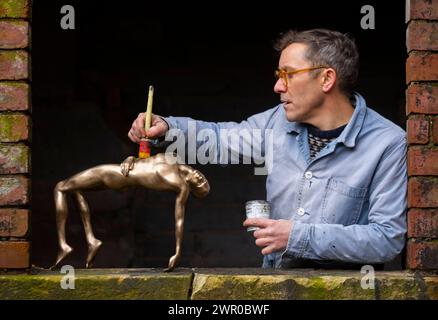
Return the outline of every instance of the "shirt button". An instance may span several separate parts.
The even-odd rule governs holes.
[[[306,173],[305,171],[305,177],[306,179],[310,179],[314,176],[313,175],[311,171],[307,171]]]
[[[298,215],[303,216],[305,213],[305,209],[303,208],[299,208],[298,211]]]

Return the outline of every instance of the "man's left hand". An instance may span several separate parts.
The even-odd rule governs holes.
[[[255,244],[260,247],[263,248],[261,252],[264,255],[270,254],[274,252],[280,251],[284,251],[286,249],[290,233],[293,223],[291,220],[282,220],[284,219],[277,220],[262,218],[249,218],[244,221],[243,226],[248,227],[252,226],[255,227],[259,227],[260,229],[254,231],[253,235],[256,239]]]

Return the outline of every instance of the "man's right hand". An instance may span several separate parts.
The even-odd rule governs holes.
[[[146,133],[144,129],[145,125],[145,113],[140,113],[136,119],[133,123],[129,132],[128,131],[128,136],[130,140],[136,143],[140,143],[141,138],[146,138],[153,139],[163,137],[169,129],[168,125],[162,118],[158,116],[153,114],[152,116],[150,129]]]

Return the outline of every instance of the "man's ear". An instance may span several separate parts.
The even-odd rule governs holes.
[[[337,75],[335,70],[331,68],[328,68],[323,71],[321,79],[321,87],[324,93],[327,93],[333,89],[337,79]]]

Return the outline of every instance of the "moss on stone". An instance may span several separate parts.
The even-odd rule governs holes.
[[[271,295],[265,299],[281,299],[283,294],[282,290],[275,290],[274,286],[276,286],[279,279],[273,276],[236,275],[214,275],[196,274],[194,279],[192,295],[191,298],[196,300],[201,299],[259,299],[260,295],[266,295],[269,291]]]
[[[28,0],[3,0],[1,1],[0,2],[0,17],[22,18],[26,18],[28,14],[28,10],[29,2]]]
[[[61,289],[61,282],[64,275],[6,275],[0,276],[0,299],[58,299],[62,300],[77,299],[89,299],[102,300],[115,299],[120,300],[131,299],[146,299],[151,300],[160,299],[188,299],[188,295],[191,282],[192,274],[166,275],[168,274],[142,275],[133,276],[124,274],[104,275],[85,275],[77,274],[75,281],[75,289]]]
[[[29,165],[30,161],[29,156],[29,149],[27,146],[23,145],[21,145],[21,151],[18,156],[17,161],[20,165],[21,168],[26,171],[22,173],[28,173],[29,171]]]
[[[12,61],[20,58],[23,59],[23,58],[26,54],[26,51],[25,51],[21,49],[17,50],[2,50],[0,51],[0,55],[4,61],[5,60]]]
[[[364,300],[375,299],[375,289],[363,289],[361,286],[361,280],[359,276],[355,277],[347,276],[321,276],[319,277],[312,277],[306,278],[302,277],[295,280],[298,284],[296,295],[299,299],[320,300],[355,300],[362,299]]]
[[[365,290],[360,287],[360,279],[349,277],[334,276],[308,277],[289,275],[234,275],[230,276],[224,275],[208,275],[196,274],[193,287],[192,299],[297,299],[374,299],[375,295],[373,290]]]
[[[377,275],[376,282],[378,287],[379,297],[377,298],[384,300],[405,300],[422,299],[424,294],[421,289],[420,285],[413,275],[404,274],[403,277],[392,275]]]
[[[426,298],[429,299],[434,300],[438,300],[438,276],[426,276],[425,278],[424,276],[424,281],[426,288]]]
[[[6,138],[11,136],[12,132],[13,122],[14,120],[8,115],[0,115],[0,141],[6,140]]]
[[[20,140],[21,136],[21,132],[19,130],[15,130],[15,128],[19,126],[16,125],[23,121],[23,115],[13,114],[4,114],[0,115],[0,141],[7,142],[11,142]]]
[[[2,81],[0,84],[0,86],[5,86],[15,88],[20,88],[24,89],[28,88],[28,84],[26,83],[21,82],[17,81]]]
[[[316,271],[302,272],[279,272],[275,270],[258,274],[251,269],[224,269],[217,272],[200,273],[189,270],[169,273],[163,273],[153,269],[92,269],[90,270],[77,270],[74,290],[62,289],[60,283],[63,277],[59,272],[44,271],[34,275],[20,274],[0,275],[0,299],[95,299],[99,300],[116,299],[219,299],[223,300],[296,299],[305,300],[372,299],[438,299],[438,276],[430,275],[422,277],[406,272],[376,272],[376,280],[375,289],[361,289],[361,276],[360,272],[320,272]]]

